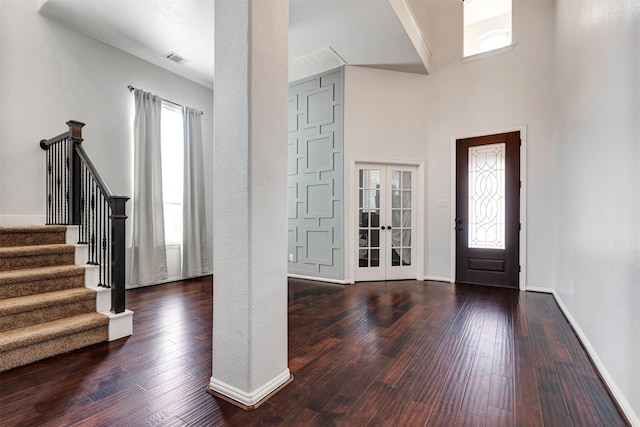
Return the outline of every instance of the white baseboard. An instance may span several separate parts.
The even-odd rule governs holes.
[[[45,225],[46,219],[46,215],[0,215],[0,226],[20,226],[41,225]]]
[[[288,274],[288,277],[291,278],[301,279],[308,280],[324,282],[338,284],[349,284],[351,283],[345,280],[339,280],[335,279],[323,278],[311,276],[307,276],[295,274]]]
[[[230,399],[234,403],[247,408],[253,408],[258,407],[262,400],[292,379],[289,369],[288,368],[278,376],[252,392],[245,392],[212,377],[210,380],[209,389],[222,397]]]
[[[453,283],[449,277],[430,276],[426,276],[422,279],[425,281],[435,281],[440,282]]]
[[[640,417],[635,412],[619,388],[601,360],[585,334],[579,326],[575,319],[571,314],[556,291],[552,290],[551,292],[564,315],[573,328],[586,351],[589,355],[602,379],[603,379],[611,393],[626,417],[632,426],[640,427]]]
[[[528,291],[534,292],[545,293],[554,294],[555,292],[553,288],[544,287],[532,286],[527,286],[525,290]]]
[[[110,342],[133,334],[133,312],[129,310],[125,310],[124,312],[117,314],[112,313],[109,311],[101,312],[109,317],[109,331],[108,338]]]

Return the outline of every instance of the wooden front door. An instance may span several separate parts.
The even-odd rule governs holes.
[[[520,132],[508,133],[457,140],[456,155],[456,283],[489,285],[518,288],[520,267],[519,256],[520,214]]]

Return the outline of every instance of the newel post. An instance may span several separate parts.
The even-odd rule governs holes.
[[[81,225],[81,204],[82,184],[81,161],[76,149],[76,145],[80,145],[83,141],[82,134],[82,128],[86,125],[81,122],[71,120],[66,122],[69,127],[69,138],[72,143],[71,152],[71,158],[69,166],[69,174],[71,178],[69,200],[71,204],[71,216],[68,220],[70,224],[77,225]]]
[[[109,199],[109,204],[111,208],[111,239],[112,244],[111,249],[111,312],[115,314],[125,312],[125,222],[127,218],[126,211],[126,203],[130,198],[126,196],[111,196]]]

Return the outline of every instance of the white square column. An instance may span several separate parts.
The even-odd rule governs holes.
[[[253,408],[292,379],[287,364],[287,220],[286,216],[288,99],[288,0],[215,0],[214,153],[214,269],[213,372],[208,391],[243,407]]]

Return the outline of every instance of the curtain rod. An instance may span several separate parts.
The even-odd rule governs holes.
[[[161,97],[162,101],[172,104],[179,107],[182,107],[183,105],[167,99]],[[136,89],[136,88],[131,85],[128,85],[127,87],[131,93],[132,92]],[[203,111],[199,111],[201,116],[202,115],[204,114]]]

